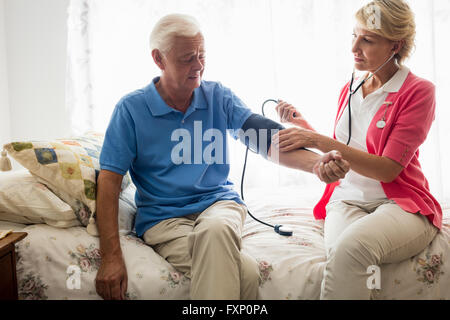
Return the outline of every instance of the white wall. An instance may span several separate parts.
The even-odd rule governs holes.
[[[69,0],[0,0],[4,5],[5,25],[10,115],[10,138],[14,140],[23,139],[45,139],[65,136],[70,132],[68,112],[65,107],[65,84],[67,31],[66,22]],[[0,40],[0,64],[2,45]],[[0,28],[0,39],[2,38]]]
[[[5,6],[4,8],[5,0],[0,0],[0,147],[10,139],[10,110],[8,94],[8,69],[7,65],[6,44],[5,21]]]

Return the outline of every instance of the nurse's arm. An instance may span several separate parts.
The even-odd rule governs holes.
[[[296,169],[312,173],[318,176],[320,180],[326,183],[332,183],[344,178],[347,173],[350,169],[349,163],[343,159],[341,154],[334,150],[319,156],[318,154],[306,149],[298,149],[287,152],[282,152],[273,144],[270,145],[267,159],[273,162],[293,169]]]
[[[372,154],[357,149],[323,135],[316,133],[312,133],[312,140],[314,144],[313,148],[315,148],[323,152],[327,152],[335,149],[341,153],[343,158],[349,162],[352,170],[366,177],[374,179],[385,183],[389,183],[396,179],[396,177],[400,174],[404,167],[399,163],[387,157]]]

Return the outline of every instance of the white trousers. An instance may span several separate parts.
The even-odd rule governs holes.
[[[392,200],[370,202],[352,201],[338,201],[328,204],[326,208],[327,212],[324,227],[325,246],[327,251],[327,260],[321,286],[321,299],[350,299],[355,300],[371,298],[371,291],[368,287],[367,280],[370,275],[366,272],[369,266],[380,266],[385,263],[394,263],[402,261],[418,254],[426,248],[437,234],[438,230],[427,218],[419,213],[409,213],[403,210]]]

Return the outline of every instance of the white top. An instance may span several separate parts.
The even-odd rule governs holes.
[[[351,100],[352,132],[349,146],[367,152],[366,137],[369,126],[374,116],[380,108],[387,108],[390,106],[384,103],[389,93],[398,92],[408,75],[409,69],[403,65],[390,80],[377,90],[363,98],[362,87],[353,95]],[[340,180],[340,185],[336,187],[331,197],[329,202],[344,200],[373,201],[375,200],[388,199],[379,181],[363,176],[351,170],[350,170],[344,179]],[[347,143],[348,139],[348,104],[337,124],[335,133],[337,140],[343,143]],[[352,88],[354,90],[362,82],[364,78],[362,78],[354,81]]]

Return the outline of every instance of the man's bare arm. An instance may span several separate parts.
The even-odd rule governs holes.
[[[102,254],[107,256],[114,255],[121,255],[118,227],[118,204],[123,176],[113,172],[105,170],[101,170],[97,182],[97,223],[100,236],[100,247]]]
[[[97,180],[97,223],[100,239],[100,248],[102,260],[96,279],[96,287],[97,293],[105,299],[124,299],[127,288],[127,273],[121,250],[118,226],[118,216],[119,198],[123,176],[119,174],[102,169]]]
[[[268,152],[268,159],[273,162],[294,169],[302,170],[310,173],[314,173],[313,170],[314,166],[320,159],[320,155],[311,151],[303,149],[300,149],[288,152],[280,152],[278,148],[273,145],[271,145]]]

